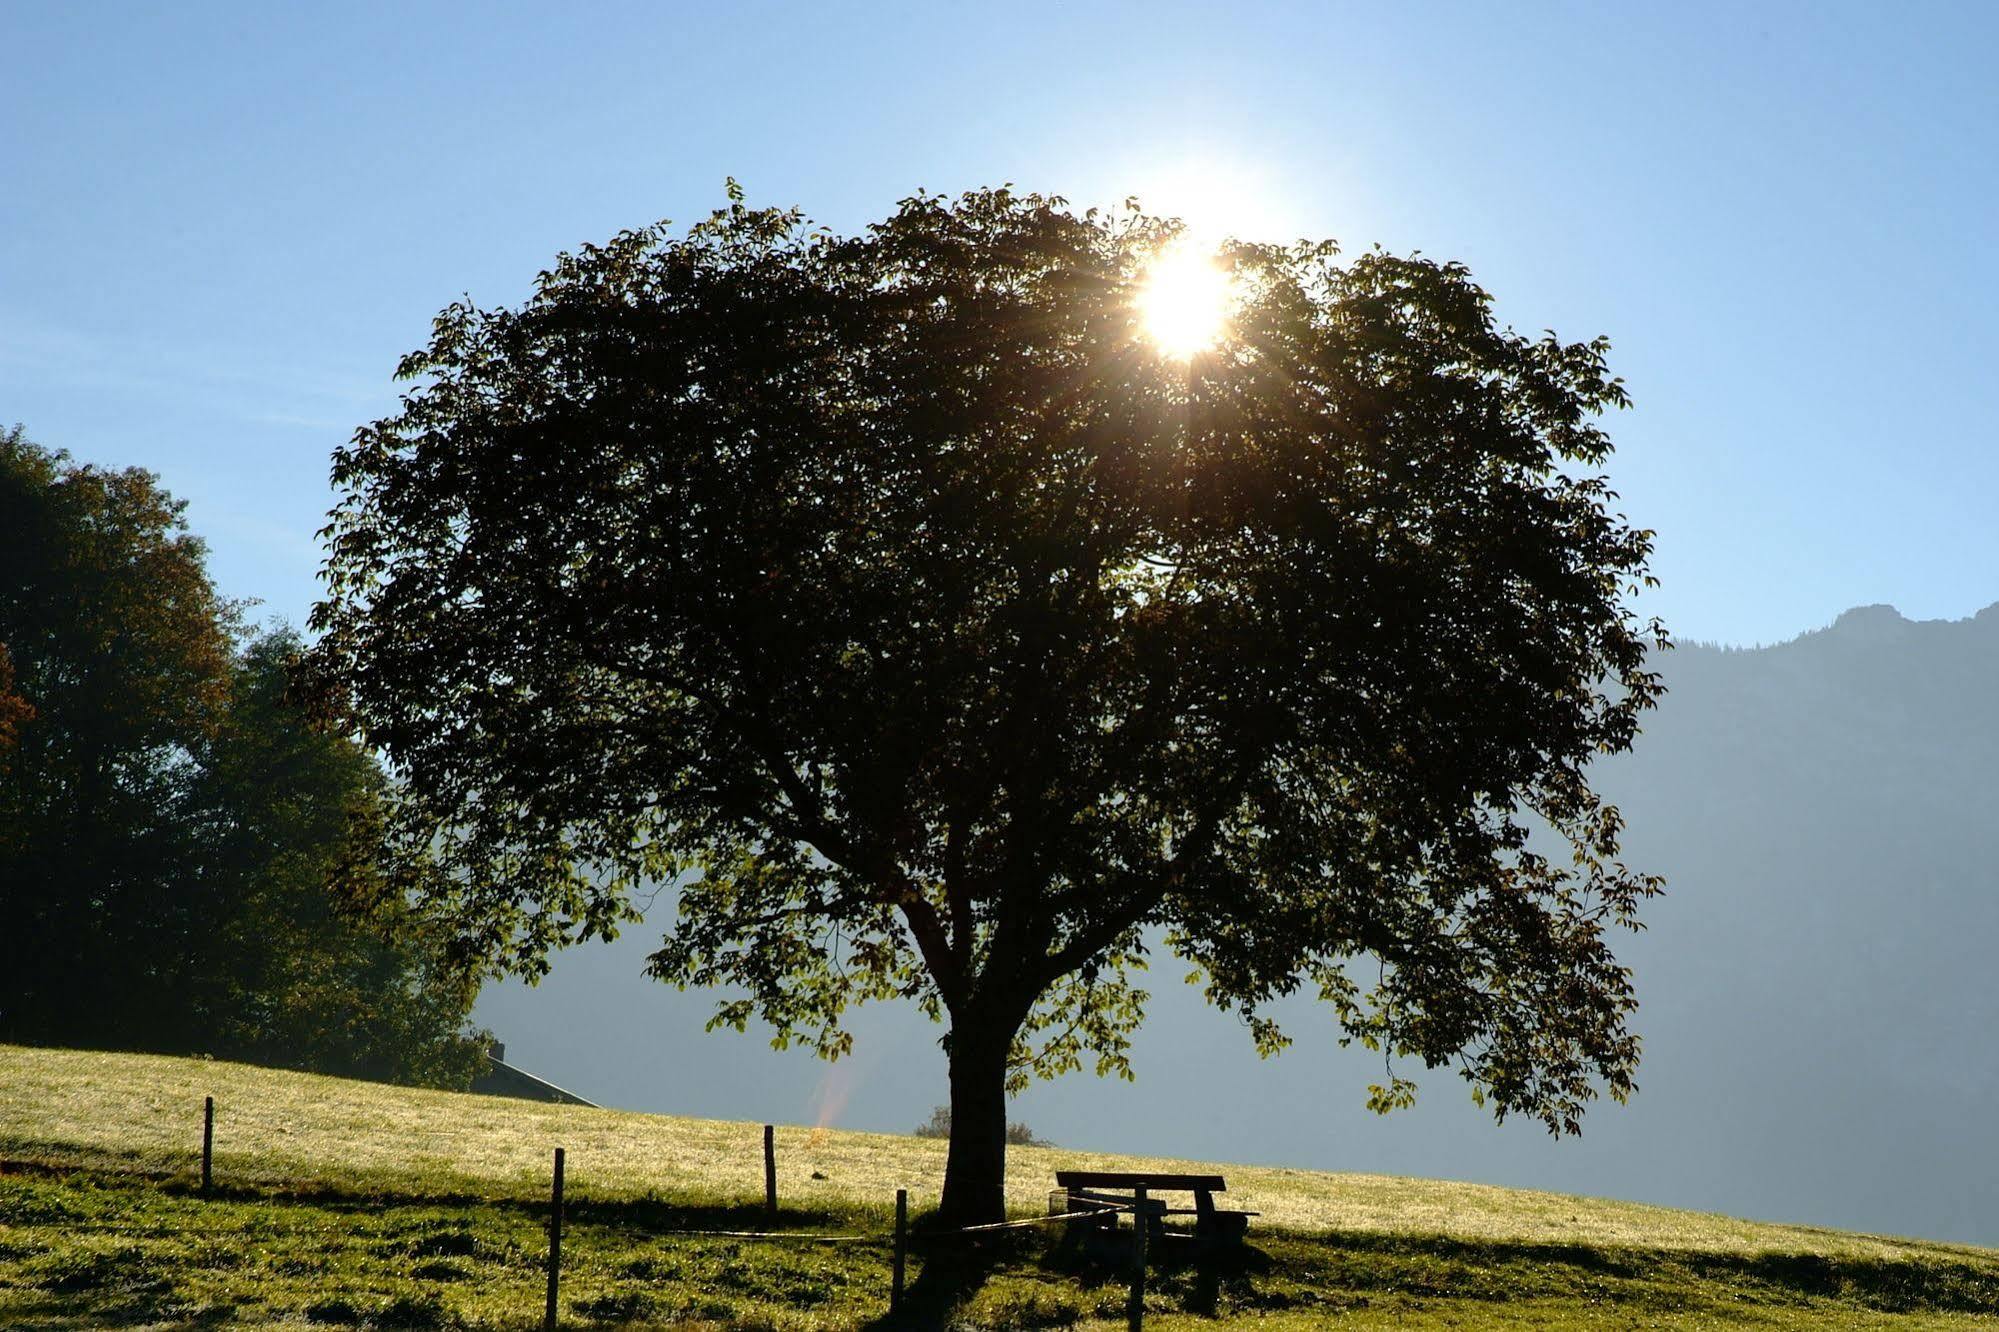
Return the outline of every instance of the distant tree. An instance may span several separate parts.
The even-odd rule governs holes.
[[[933,1108],[932,1116],[913,1131],[913,1136],[929,1139],[947,1139],[951,1137],[951,1112],[949,1107],[941,1105]],[[1008,1146],[1054,1146],[1054,1144],[1035,1135],[1030,1126],[1023,1122],[1008,1121],[1005,1132],[1005,1140]]]
[[[330,890],[340,864],[373,862],[357,840],[380,828],[381,771],[353,742],[315,733],[284,699],[287,664],[300,648],[295,635],[271,634],[235,647],[234,613],[209,584],[201,542],[185,531],[181,506],[145,471],[103,472],[31,443],[18,427],[0,434],[0,639],[10,647],[0,671],[0,1040],[219,1054],[300,1068],[463,1086],[480,1063],[478,1045],[461,1033],[476,985],[447,969],[406,911],[371,923],[336,908]]]
[[[1572,1132],[1587,1099],[1633,1086],[1632,990],[1606,939],[1658,885],[1617,862],[1619,819],[1585,780],[1591,758],[1628,747],[1658,688],[1626,593],[1645,578],[1650,538],[1610,509],[1598,412],[1624,403],[1601,344],[1512,335],[1461,267],[1374,252],[1342,264],[1330,245],[1224,247],[1239,295],[1225,339],[1180,359],[1146,337],[1139,298],[1172,224],[1000,191],[916,199],[854,239],[736,202],[681,239],[656,226],[559,258],[519,309],[447,308],[401,371],[416,387],[339,453],[314,687],[399,776],[393,843],[444,866],[412,895],[472,959],[538,975],[551,948],[631,922],[637,884],[679,875],[677,914],[651,969],[676,985],[738,984],[715,1020],[740,1028],[753,1016],[837,1056],[848,1003],[902,996],[949,1024],[951,1138],[942,1213],[963,1222],[1001,1214],[1008,1087],[1094,1062],[1119,1073],[1146,994],[1133,981],[1159,932],[1267,1052],[1285,1043],[1265,1005],[1305,984],[1325,998],[1350,1037],[1433,1066],[1452,1061],[1487,1104]],[[1370,1095],[1379,1108],[1409,1100],[1412,1084],[1392,1075]],[[1569,855],[1530,848],[1529,826],[1544,826]]]
[[[228,908],[218,918],[207,959],[189,989],[208,991],[210,1047],[264,1064],[405,1083],[464,1088],[484,1066],[484,1035],[465,1031],[478,988],[476,974],[447,965],[438,940],[401,901],[372,887],[366,874],[377,858],[367,841],[380,833],[384,782],[374,758],[351,740],[313,728],[287,696],[301,640],[281,629],[248,642],[238,659],[227,720],[205,756],[198,807],[207,819],[200,839],[199,870]]]

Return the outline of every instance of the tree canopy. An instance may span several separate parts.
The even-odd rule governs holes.
[[[1587,1100],[1633,1086],[1632,987],[1607,942],[1658,884],[1618,862],[1619,816],[1588,785],[1589,760],[1628,747],[1659,688],[1628,596],[1645,580],[1650,537],[1614,511],[1599,413],[1625,403],[1601,342],[1514,335],[1461,266],[1373,251],[1345,261],[1331,244],[1221,246],[1233,302],[1225,337],[1182,359],[1144,336],[1138,298],[1174,223],[993,189],[951,199],[920,194],[853,238],[736,201],[682,236],[656,225],[559,258],[518,309],[452,305],[400,372],[413,382],[398,414],[363,428],[338,455],[315,688],[397,772],[396,837],[445,871],[406,888],[466,957],[535,975],[552,947],[629,923],[641,883],[677,877],[677,912],[651,965],[664,981],[743,988],[717,1015],[840,1053],[847,1004],[902,996],[949,1023],[953,1129],[945,1213],[984,1220],[999,1212],[1006,1089],[1092,1061],[1119,1073],[1146,996],[1135,977],[1161,938],[1267,1051],[1285,1043],[1266,1007],[1302,986],[1317,990],[1349,1037],[1462,1074],[1493,1108],[1573,1132]],[[1396,1076],[1370,1093],[1381,1107],[1409,1098]]]
[[[378,764],[350,740],[316,733],[286,696],[298,637],[282,630],[248,638],[207,577],[203,544],[185,528],[182,508],[147,471],[83,467],[28,440],[18,427],[0,434],[0,1040],[211,1054],[345,1074],[463,1087],[483,1061],[479,1046],[461,1033],[477,986],[451,969],[406,912],[365,924],[331,896],[337,866],[375,861],[365,845],[385,792]]]

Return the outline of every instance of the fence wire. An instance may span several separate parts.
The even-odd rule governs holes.
[[[114,1234],[164,1240],[195,1236],[229,1236],[239,1238],[260,1238],[269,1226],[257,1221],[235,1226],[161,1225],[129,1225],[116,1223],[51,1219],[43,1221],[0,1222],[0,1231],[54,1230],[66,1233]],[[649,1236],[659,1238],[723,1238],[743,1240],[825,1243],[893,1243],[894,1231],[877,1234],[783,1231],[736,1231],[669,1229],[644,1231]],[[1000,1222],[944,1229],[910,1230],[910,1238],[929,1240],[1061,1224],[1106,1214],[1120,1214],[1130,1210],[1108,1205],[1096,1205],[1067,1212]],[[573,1217],[566,1222],[565,1229],[574,1225]]]

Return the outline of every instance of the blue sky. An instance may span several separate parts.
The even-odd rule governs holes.
[[[1637,407],[1612,423],[1621,447],[1610,469],[1631,517],[1660,532],[1652,610],[1683,637],[1752,644],[1791,637],[1858,603],[1890,601],[1912,617],[1962,617],[1999,598],[1999,435],[1990,406],[1999,298],[1999,87],[1988,67],[1999,11],[1987,6],[1438,5],[1174,6],[161,6],[16,3],[0,10],[0,419],[91,462],[152,467],[184,499],[224,591],[297,621],[312,602],[329,451],[357,424],[393,406],[392,366],[454,297],[513,303],[557,251],[662,217],[693,221],[736,175],[758,202],[795,203],[841,231],[861,227],[915,187],[951,190],[1004,181],[1089,202],[1140,193],[1150,205],[1254,236],[1310,234],[1464,260],[1518,328],[1610,337]]]

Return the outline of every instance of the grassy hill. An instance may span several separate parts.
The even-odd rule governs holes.
[[[665,1231],[757,1229],[762,1199],[761,1126],[417,1091],[208,1061],[0,1047],[0,1326],[539,1326],[550,1152],[567,1150],[570,1225],[565,1241],[563,1319],[578,1326],[699,1326],[735,1330],[869,1327],[886,1308],[893,1191],[906,1187],[917,1212],[936,1201],[945,1157],[940,1141],[782,1126],[776,1136],[783,1233],[860,1235],[847,1242],[694,1237]],[[1169,1267],[1154,1275],[1147,1327],[1214,1327],[1216,1317],[1277,1332],[1320,1326],[1331,1313],[1349,1328],[1972,1328],[1999,1318],[1999,1251],[1735,1220],[1634,1204],[1434,1181],[1105,1156],[1043,1147],[1009,1152],[1008,1203],[1021,1216],[1042,1214],[1056,1168],[1222,1169],[1232,1205],[1260,1211],[1246,1254],[1221,1268]],[[920,1317],[972,1327],[1123,1326],[1121,1273],[1053,1255],[1046,1228],[981,1240],[920,1243],[913,1264]],[[216,1195],[197,1192],[202,1097],[217,1099]]]

